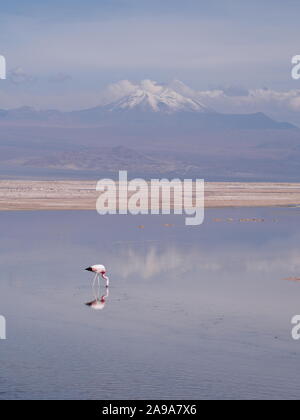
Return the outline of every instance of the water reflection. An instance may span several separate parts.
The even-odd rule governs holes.
[[[109,296],[109,288],[107,285],[106,290],[106,294],[100,297],[100,286],[98,282],[98,293],[94,300],[90,302],[86,303],[86,305],[95,310],[102,310],[105,308],[106,304],[106,300]],[[95,292],[94,288],[92,288],[93,292]]]
[[[219,238],[219,243],[192,244],[188,243],[183,244],[164,244],[158,243],[142,248],[140,244],[127,246],[125,250],[120,246],[116,255],[106,255],[114,269],[115,274],[124,279],[130,279],[137,277],[147,280],[163,275],[167,276],[177,274],[183,276],[189,271],[199,274],[207,273],[217,276],[223,273],[246,272],[256,275],[260,273],[273,275],[291,280],[300,280],[300,257],[299,236],[296,232],[289,239],[289,246],[283,246],[282,239],[275,239],[266,243],[256,243],[254,247],[250,240],[241,241],[238,248],[234,242],[224,244]]]
[[[32,213],[4,212],[1,216],[0,262],[2,268],[0,286],[0,311],[9,321],[9,339],[1,345],[0,398],[19,399],[112,399],[175,399],[272,398],[298,398],[300,381],[296,367],[299,363],[299,343],[291,339],[291,318],[299,312],[299,284],[281,280],[289,277],[297,280],[300,275],[300,256],[299,209],[207,210],[207,221],[200,229],[175,226],[170,230],[163,228],[161,218],[144,217],[139,222],[126,216],[101,218],[92,212],[50,212]],[[100,259],[106,263],[114,282],[114,298],[109,301],[109,291],[100,277],[100,285],[90,289],[82,270],[87,261]],[[221,219],[264,218],[266,223],[213,223],[215,216]],[[22,265],[22,277],[15,274],[15,261]],[[267,222],[275,217],[280,220],[278,224]],[[137,229],[137,222],[150,228]],[[97,316],[88,309],[103,311]]]

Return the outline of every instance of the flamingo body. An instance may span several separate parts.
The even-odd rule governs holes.
[[[106,269],[104,265],[95,265],[91,266],[85,269],[88,271],[90,271],[101,275],[106,273]]]

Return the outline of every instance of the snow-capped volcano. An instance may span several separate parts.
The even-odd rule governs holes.
[[[199,101],[186,96],[170,88],[172,87],[160,85],[150,80],[143,80],[139,85],[134,85],[132,91],[114,103],[109,105],[109,109],[112,111],[121,110],[136,110],[147,111],[170,114],[177,112],[197,112],[206,113],[212,111]]]

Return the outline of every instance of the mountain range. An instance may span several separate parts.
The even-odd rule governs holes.
[[[285,122],[277,122],[261,112],[249,114],[231,114],[219,113],[202,103],[198,99],[187,96],[173,89],[169,86],[160,85],[150,81],[143,81],[135,87],[133,91],[108,104],[78,111],[64,112],[56,110],[37,110],[28,106],[10,110],[0,110],[0,124],[8,123],[38,125],[55,125],[68,126],[72,125],[87,126],[110,126],[143,125],[148,128],[157,126],[162,127],[166,125],[170,129],[179,125],[197,130],[236,129],[286,129],[295,128],[292,124]]]
[[[85,178],[114,177],[119,170],[129,170],[131,176],[154,177],[158,176],[195,177],[221,181],[300,181],[300,130],[291,124],[276,121],[261,112],[250,114],[222,114],[208,107],[196,98],[184,94],[174,88],[144,81],[122,96],[103,105],[78,111],[64,112],[56,110],[38,110],[28,107],[0,111],[0,177],[26,177],[66,178],[75,177]]]

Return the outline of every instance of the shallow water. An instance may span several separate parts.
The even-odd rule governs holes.
[[[174,399],[299,398],[300,394],[300,342],[291,339],[291,318],[300,312],[300,283],[283,280],[289,277],[300,277],[300,208],[278,209],[207,209],[204,226],[186,227],[181,216],[99,216],[93,212],[2,212],[0,220],[0,313],[7,319],[7,340],[0,340],[0,399]],[[107,266],[111,280],[110,294],[102,311],[94,311],[83,304],[93,299],[90,283],[93,276],[82,269],[93,263],[102,263]],[[261,221],[238,221],[250,218],[265,219]]]

